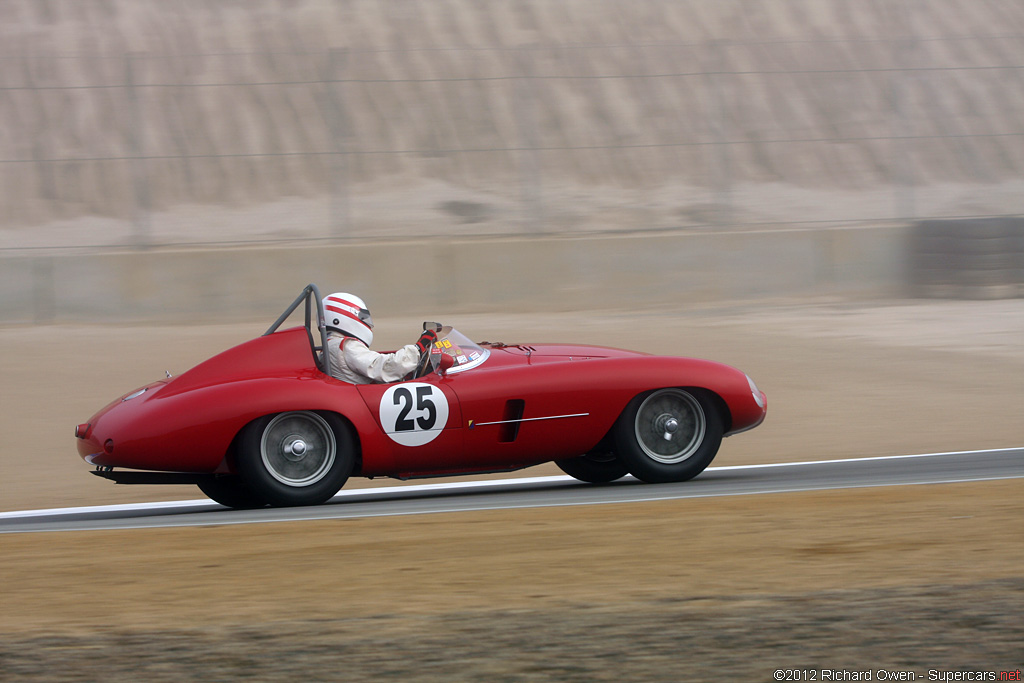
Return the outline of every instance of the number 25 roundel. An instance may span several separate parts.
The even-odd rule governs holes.
[[[440,434],[448,420],[449,410],[447,399],[441,390],[434,385],[422,383],[406,383],[390,387],[382,396],[380,404],[380,420],[385,432],[393,441],[406,446],[420,446],[428,443]]]

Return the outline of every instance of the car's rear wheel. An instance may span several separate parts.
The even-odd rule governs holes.
[[[252,509],[266,506],[266,502],[257,496],[238,475],[215,475],[198,483],[200,490],[208,497],[218,503],[227,507],[239,509]]]
[[[616,452],[631,474],[643,481],[651,483],[677,482],[691,479],[699,474],[710,464],[719,449],[723,433],[722,416],[706,391],[666,388],[643,394],[633,399],[620,417],[615,427]]]
[[[614,481],[629,473],[627,467],[613,453],[605,452],[596,452],[573,458],[556,460],[555,464],[564,472],[574,478],[587,483],[606,483]]]
[[[355,460],[355,444],[349,427],[336,415],[309,411],[295,411],[266,416],[247,425],[240,436],[237,463],[245,484],[257,496],[274,506],[315,505],[330,499],[343,485],[352,471]]]

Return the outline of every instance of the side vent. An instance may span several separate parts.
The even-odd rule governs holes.
[[[513,399],[506,401],[499,432],[498,441],[504,443],[512,442],[516,439],[524,412],[525,402],[521,399]]]

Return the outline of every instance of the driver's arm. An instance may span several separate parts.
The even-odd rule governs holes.
[[[427,329],[415,344],[409,344],[392,353],[381,354],[370,349],[358,339],[347,339],[342,348],[345,360],[349,367],[364,375],[373,382],[384,383],[394,382],[402,379],[418,367],[420,360],[437,338],[436,332]]]
[[[343,346],[345,361],[349,367],[375,382],[383,383],[399,381],[418,366],[419,350],[415,344],[410,344],[392,353],[377,353],[358,340],[348,338]]]

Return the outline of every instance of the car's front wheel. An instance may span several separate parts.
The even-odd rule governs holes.
[[[689,480],[701,473],[711,462],[719,449],[723,434],[722,416],[706,391],[666,388],[643,394],[633,399],[620,417],[615,427],[616,452],[631,474],[640,480],[651,483],[677,482]]]
[[[274,506],[316,505],[330,499],[344,484],[351,473],[355,462],[355,444],[349,428],[337,415],[308,411],[295,411],[266,416],[248,424],[240,435],[237,463],[245,484],[256,496]]]

